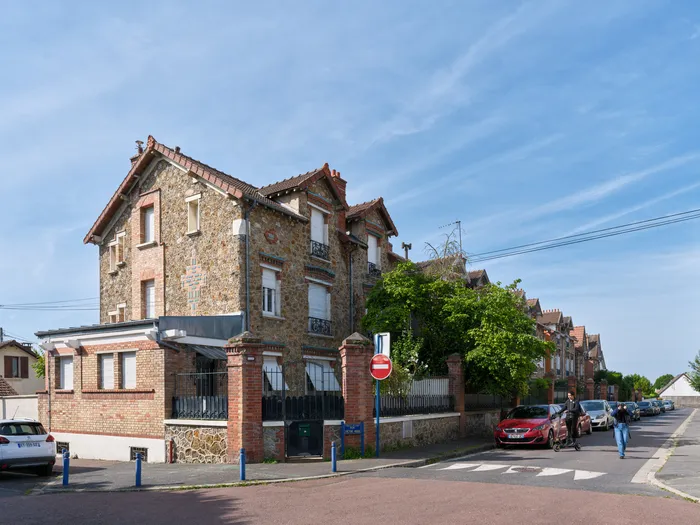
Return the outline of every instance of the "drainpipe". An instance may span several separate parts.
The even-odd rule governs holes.
[[[349,320],[350,324],[350,328],[349,332],[350,334],[354,333],[354,305],[353,282],[353,254],[356,248],[352,248],[349,252],[349,283],[350,305]]]
[[[245,331],[250,331],[250,273],[249,269],[250,255],[249,251],[250,249],[250,243],[249,239],[250,235],[250,215],[252,211],[257,205],[257,201],[254,199],[250,207],[246,208],[244,216],[246,224],[245,253],[246,279],[246,293],[245,316]]]

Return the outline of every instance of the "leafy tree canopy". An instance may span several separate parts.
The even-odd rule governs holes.
[[[656,380],[653,385],[655,389],[659,389],[659,390],[666,386],[675,376],[671,374],[665,374],[656,379]]]

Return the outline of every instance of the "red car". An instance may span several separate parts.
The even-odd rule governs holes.
[[[561,409],[558,405],[529,405],[513,408],[504,419],[499,423],[494,432],[496,446],[500,448],[509,445],[544,445],[552,449],[557,435],[560,441],[565,442],[567,435],[567,431],[565,421],[559,413]]]

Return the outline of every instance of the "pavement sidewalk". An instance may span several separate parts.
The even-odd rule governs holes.
[[[347,475],[360,472],[398,467],[418,467],[438,461],[487,450],[493,447],[492,440],[485,438],[470,438],[462,440],[385,453],[379,458],[370,458],[351,460],[341,460],[337,462],[337,473],[332,473],[330,461],[317,461],[302,462],[246,465],[246,483],[278,482]],[[33,493],[44,493],[90,491],[116,491],[135,490],[135,464],[131,462],[119,462],[72,459],[70,465],[69,487],[62,486],[62,465],[57,464],[54,470],[59,475],[48,483],[36,488]],[[238,465],[222,464],[142,464],[142,490],[157,490],[194,488],[233,485],[240,483]]]
[[[655,474],[656,479],[673,488],[695,498],[700,499],[700,411],[696,411],[684,433],[676,439],[676,444],[668,460],[661,470]]]

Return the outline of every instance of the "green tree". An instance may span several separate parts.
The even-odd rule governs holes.
[[[639,374],[630,374],[632,375],[625,376],[625,380],[629,378],[630,384],[633,390],[639,390],[646,396],[654,393],[654,388],[651,383],[649,379],[644,376],[640,376]]]
[[[36,362],[31,365],[35,372],[38,378],[45,378],[45,354],[41,353],[38,358]]]
[[[459,353],[465,357],[468,380],[475,387],[494,394],[506,395],[527,393],[529,380],[536,367],[535,362],[545,355],[547,348],[554,347],[535,336],[535,322],[526,314],[522,297],[515,293],[518,282],[503,288],[499,283],[474,290],[467,287],[462,279],[454,279],[442,272],[422,272],[414,263],[406,262],[387,273],[373,289],[367,300],[367,314],[363,320],[364,329],[374,332],[387,331],[399,342],[396,357],[399,364],[415,373],[445,374],[446,360],[451,353]]]
[[[689,364],[691,371],[689,375],[690,379],[690,384],[696,391],[700,392],[700,353],[699,351],[694,360],[689,362]]]
[[[654,383],[654,388],[659,390],[666,386],[674,377],[672,374],[665,374],[656,379]]]

